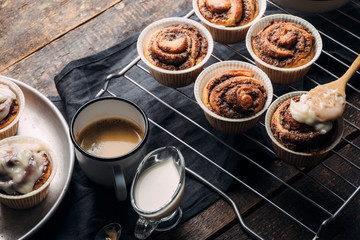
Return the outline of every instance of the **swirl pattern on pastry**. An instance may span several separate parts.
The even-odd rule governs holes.
[[[0,85],[0,129],[4,128],[10,124],[16,117],[19,111],[19,104],[15,94],[11,90],[7,85],[1,84]]]
[[[252,116],[261,110],[264,106],[267,99],[267,91],[262,82],[254,78],[254,71],[246,69],[237,69],[235,70],[230,70],[222,72],[213,77],[206,85],[202,94],[202,100],[206,107],[218,115],[229,118],[237,119]]]
[[[334,126],[330,131],[325,134],[321,134],[320,132],[315,130],[312,126],[302,123],[296,121],[292,116],[290,110],[290,105],[291,99],[295,102],[299,102],[300,96],[296,96],[292,98],[287,99],[280,103],[274,112],[271,118],[270,127],[274,137],[284,146],[289,149],[296,151],[303,152],[315,152],[320,150],[328,146],[331,141],[333,135],[336,128],[336,122],[337,121],[333,122]]]
[[[314,57],[315,49],[315,38],[309,29],[299,24],[290,22],[280,21],[271,21],[265,28],[260,31],[257,35],[252,37],[252,47],[254,52],[260,59],[269,64],[279,67],[286,68],[302,66],[308,62]]]
[[[193,67],[204,59],[208,50],[208,43],[206,39],[195,26],[175,24],[161,29],[152,34],[145,44],[144,55],[152,64],[161,68],[169,70],[184,70]]]
[[[259,8],[257,0],[198,0],[198,7],[200,12],[204,17],[206,19],[212,23],[228,27],[241,26],[246,24],[254,20],[258,16],[259,12]]]
[[[0,192],[3,192],[9,195],[16,195],[28,193],[41,187],[46,182],[50,175],[52,170],[52,166],[47,151],[43,150],[41,146],[37,144],[7,144],[0,147]]]

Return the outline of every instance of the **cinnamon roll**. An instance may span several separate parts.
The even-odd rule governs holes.
[[[259,8],[257,0],[197,0],[198,8],[203,17],[212,23],[229,27],[241,26],[246,24],[254,20],[258,16],[259,12]]]
[[[206,39],[195,26],[175,24],[161,29],[152,34],[145,44],[144,55],[149,62],[158,67],[169,70],[184,70],[193,67],[204,59],[208,50],[208,43]]]
[[[254,53],[262,60],[267,63],[277,67],[286,68],[296,67],[304,65],[314,57],[315,51],[315,38],[309,29],[299,24],[291,22],[273,20],[263,29],[256,35],[251,38],[251,43]]]
[[[15,93],[9,88],[9,86],[2,84],[0,84],[0,129],[4,128],[10,124],[16,117],[19,112],[19,102],[17,98]]]
[[[34,142],[32,143],[11,143],[5,144],[0,147],[0,192],[9,195],[23,195],[39,188],[49,179],[52,169],[52,165],[48,151],[40,144]]]
[[[301,152],[311,153],[320,151],[330,145],[330,144],[335,133],[337,126],[337,121],[332,122],[332,128],[325,133],[315,129],[313,126],[302,123],[295,120],[291,114],[290,107],[291,100],[295,102],[299,102],[301,96],[296,96],[285,100],[280,103],[276,109],[271,117],[270,124],[271,131],[274,137],[284,146],[289,149],[294,151]]]
[[[218,74],[208,81],[204,89],[202,95],[202,100],[206,107],[218,115],[229,118],[237,119],[252,116],[261,110],[264,106],[267,99],[267,90],[262,82],[254,78],[254,71],[246,69],[237,69],[235,70],[228,70]]]

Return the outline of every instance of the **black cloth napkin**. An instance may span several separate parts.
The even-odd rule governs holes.
[[[212,131],[199,106],[177,90],[162,85],[156,81],[147,73],[135,66],[127,74],[134,82],[129,81],[123,77],[111,80],[109,89],[118,96],[132,101],[140,106],[154,123],[150,123],[150,135],[147,148],[149,152],[157,148],[168,145],[176,146],[184,155],[186,166],[208,180],[220,189],[226,192],[232,181],[230,177],[213,165],[217,164],[232,173],[236,168],[238,156],[231,151],[226,149],[214,139],[209,139],[209,135],[206,131],[200,130],[198,126],[204,126]],[[123,227],[121,239],[134,239],[134,228],[137,216],[130,203],[130,198],[123,202],[117,201],[113,189],[105,189],[92,182],[85,176],[76,159],[74,170],[69,189],[61,205],[52,218],[35,235],[32,239],[41,239],[51,235],[51,239],[92,239],[101,227],[111,222],[119,222]],[[91,56],[71,62],[55,77],[55,83],[61,99],[51,99],[63,113],[69,125],[74,114],[81,105],[94,98],[103,85],[105,77],[109,74],[118,72],[137,56],[136,45],[138,33],[128,39],[108,49]],[[184,195],[181,202],[183,213],[182,222],[187,220],[203,210],[220,197],[187,174]],[[193,84],[181,89],[181,92],[193,97]],[[224,139],[230,142],[237,141],[236,137],[223,135]],[[181,115],[177,111],[183,112],[185,116]],[[202,143],[207,138],[206,144]],[[209,164],[209,160],[215,162]],[[162,102],[168,103],[170,107]],[[153,235],[159,234],[155,231]],[[241,140],[237,144],[241,145]]]

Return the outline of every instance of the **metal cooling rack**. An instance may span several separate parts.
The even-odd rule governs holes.
[[[167,103],[139,84],[127,74],[131,68],[136,68],[149,74],[148,70],[140,64],[140,57],[138,56],[119,72],[106,77],[103,87],[96,96],[97,98],[105,93],[115,96],[108,88],[111,79],[123,77],[152,96],[167,107],[187,120],[232,151],[240,157],[246,160],[275,181],[279,182],[279,184],[316,208],[326,216],[317,227],[311,227],[304,221],[293,216],[293,214],[277,204],[268,197],[253,188],[248,184],[217,164],[215,161],[205,156],[196,149],[151,119],[149,121],[202,157],[211,164],[218,168],[226,174],[230,176],[233,180],[252,192],[259,197],[266,203],[270,205],[282,213],[294,223],[312,234],[313,239],[318,239],[326,225],[337,217],[341,212],[351,201],[360,190],[360,186],[350,181],[335,169],[323,162],[319,164],[332,177],[340,179],[344,185],[352,189],[351,193],[346,197],[326,186],[310,174],[310,170],[291,166],[299,175],[317,183],[322,189],[332,195],[341,202],[340,207],[335,211],[330,211],[309,196],[303,193],[287,181],[276,175],[249,156],[235,149],[224,141],[172,106]],[[228,195],[187,167],[187,173],[194,177],[201,182],[213,190],[227,201],[234,210],[239,221],[244,230],[250,234],[254,239],[264,239],[255,232],[249,228],[243,220],[236,204]],[[325,23],[347,34],[356,39],[360,42],[360,37],[339,23],[331,19],[325,14],[314,14],[319,18],[323,19]],[[344,39],[336,39],[319,30],[323,39],[342,48],[355,59],[359,53],[348,47],[341,41]],[[331,155],[346,163],[360,176],[360,167],[352,160],[344,156],[336,150],[332,150]],[[345,9],[341,8],[335,12],[350,21],[360,29],[360,20],[359,16],[354,16]],[[254,138],[246,133],[242,133],[243,136],[260,147],[270,155],[276,158],[275,152],[261,141]],[[330,51],[323,50],[322,53],[336,62],[337,65],[347,68],[350,66]],[[246,61],[254,64],[254,61],[244,53],[236,49],[231,45],[223,45]],[[267,1],[268,9],[270,8],[277,13],[292,13],[276,4],[271,1]],[[340,77],[317,62],[314,65],[321,70],[325,76],[330,76],[336,79]],[[356,151],[360,151],[360,146],[343,137],[341,142]],[[347,119],[344,119],[345,125],[357,132],[360,131],[360,127],[356,125]],[[303,81],[315,86],[320,83],[306,74]],[[360,90],[352,85],[348,83],[347,90],[351,89],[354,94],[359,94]],[[360,2],[356,0],[350,2],[351,8],[360,9]],[[178,89],[174,89],[192,101],[196,103],[194,98],[182,92]],[[360,109],[353,104],[347,101],[348,107],[352,108],[359,113]],[[183,17],[190,18],[196,18],[193,10]],[[265,130],[265,125],[262,119],[257,123]],[[294,85],[288,85],[290,90],[300,90]],[[211,55],[217,61],[222,61],[218,56]],[[358,71],[354,74],[359,76],[360,72]],[[274,94],[275,98],[279,97]],[[268,10],[265,13],[267,16]]]

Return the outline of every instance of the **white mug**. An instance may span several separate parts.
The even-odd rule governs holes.
[[[147,116],[140,107],[128,100],[117,97],[103,97],[96,98],[88,102],[78,109],[71,122],[70,129],[70,133],[72,141],[75,147],[75,153],[80,166],[82,170],[89,179],[100,185],[108,187],[115,187],[116,198],[121,201],[126,200],[127,196],[127,187],[133,180],[137,168],[146,153],[146,144],[149,134],[149,124]],[[128,153],[117,157],[109,158],[100,157],[89,153],[82,148],[76,139],[81,130],[90,124],[100,119],[109,118],[113,117],[122,118],[137,124],[144,133],[144,136],[138,145]]]

